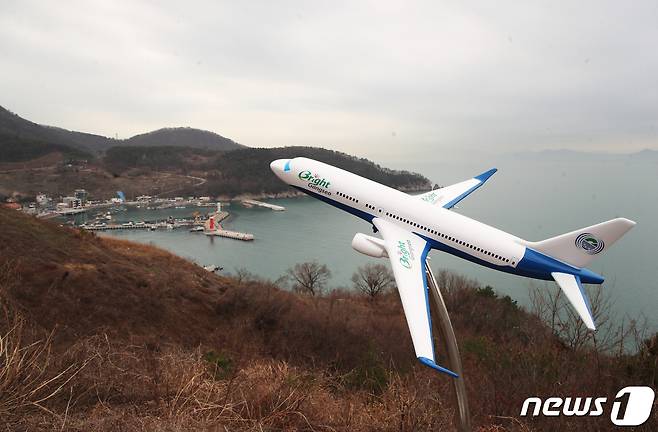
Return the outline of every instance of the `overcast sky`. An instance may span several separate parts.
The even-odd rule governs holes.
[[[473,2],[449,1],[408,2],[211,1],[51,1],[1,0],[0,5],[0,104],[24,117],[40,123],[122,138],[166,126],[189,126],[211,130],[250,146],[319,145],[381,160],[421,158],[425,153],[465,155],[562,148],[621,152],[658,147],[658,1]]]

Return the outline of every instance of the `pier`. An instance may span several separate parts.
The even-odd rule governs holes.
[[[75,215],[87,212],[89,208],[83,207],[79,207],[75,208],[69,208],[65,209],[57,210],[54,212],[56,215],[63,216],[68,216]]]
[[[91,231],[121,230],[134,229],[146,229],[150,230],[163,229],[175,229],[185,227],[190,227],[196,224],[192,221],[176,221],[174,222],[141,223],[106,224],[99,224],[85,225],[87,224],[80,225],[80,228]]]
[[[210,231],[204,231],[205,235],[210,236],[218,236],[228,238],[245,241],[251,241],[255,239],[253,234],[232,231],[221,229],[217,229]]]
[[[272,204],[259,201],[255,200],[251,200],[247,199],[249,200],[242,200],[242,204],[246,206],[247,207],[257,206],[267,208],[276,211],[284,211],[285,207]]]
[[[215,213],[212,215],[214,217],[215,223],[219,223],[228,218],[229,214],[228,212],[224,211],[220,211]]]
[[[80,228],[90,231],[102,231],[109,230],[130,229],[155,229],[153,225],[133,225],[111,224],[107,224],[105,225],[81,225]]]
[[[220,222],[229,216],[227,212],[218,211],[210,216],[204,225],[204,234],[208,236],[217,236],[239,240],[246,241],[250,241],[254,240],[254,235],[252,234],[233,231],[223,229]]]

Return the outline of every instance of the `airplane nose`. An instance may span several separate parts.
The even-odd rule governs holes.
[[[270,165],[271,170],[276,174],[282,174],[285,170],[286,172],[286,167],[289,166],[289,159],[278,159],[273,161],[272,161]]]

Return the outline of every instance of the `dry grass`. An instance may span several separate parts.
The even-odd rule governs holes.
[[[431,392],[430,381],[425,379],[420,387],[414,381],[392,374],[390,383],[382,394],[377,394],[345,388],[340,376],[295,367],[284,361],[261,360],[250,362],[219,380],[216,375],[216,366],[206,360],[200,351],[191,352],[172,346],[154,354],[143,347],[116,345],[99,337],[85,341],[85,351],[94,359],[76,379],[77,389],[66,422],[66,430],[226,430],[262,431],[267,430],[305,430],[314,431],[359,430],[403,431],[426,430],[450,430],[452,411],[439,399],[422,396]],[[36,429],[46,420],[42,414],[23,417],[23,424]],[[51,425],[61,424],[61,416],[53,416]]]
[[[49,414],[55,419],[59,416],[48,407],[50,402],[60,396],[71,384],[76,377],[86,365],[88,360],[77,362],[67,361],[52,352],[54,331],[46,332],[32,328],[25,320],[7,293],[15,285],[19,283],[20,277],[15,273],[12,261],[3,263],[0,267],[0,312],[3,316],[0,320],[0,418],[4,419],[7,427],[19,425],[22,418],[36,411]]]

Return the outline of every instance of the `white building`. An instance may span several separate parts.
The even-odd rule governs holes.
[[[66,208],[75,208],[82,207],[82,202],[80,199],[73,196],[63,197],[62,202],[65,204]]]
[[[50,199],[46,194],[40,193],[36,195],[36,202],[38,206],[42,207],[46,207],[49,205]]]

